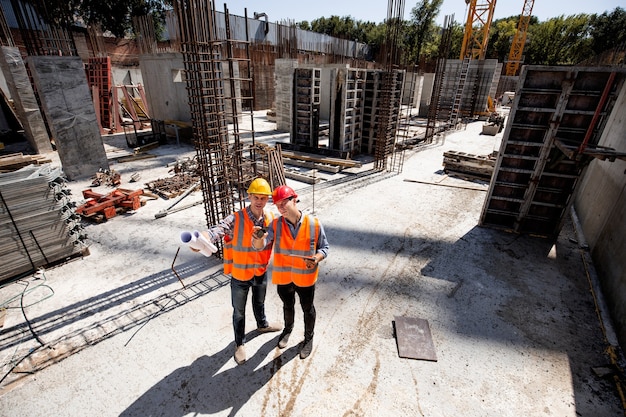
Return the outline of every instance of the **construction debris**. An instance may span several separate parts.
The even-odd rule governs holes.
[[[184,206],[185,207],[174,208],[177,204],[190,194],[195,190],[201,186],[201,181],[199,180],[193,184],[173,203],[165,209],[158,212],[155,216],[155,218],[161,218],[166,216],[167,214],[197,205],[202,203],[203,201],[201,200],[197,202]]]
[[[482,134],[494,136],[498,133],[501,132],[504,126],[505,117],[504,117],[497,113],[492,113],[487,121],[483,125],[482,130]]]
[[[165,199],[169,199],[174,198],[182,194],[192,186],[197,184],[199,180],[199,176],[186,173],[175,174],[173,177],[159,179],[145,184],[146,188]]]
[[[326,157],[318,155],[303,152],[295,151],[282,150],[282,157],[284,158],[317,163],[337,166],[342,168],[346,168],[361,167],[361,163],[357,161],[348,159],[343,159],[330,157]]]
[[[96,187],[104,184],[105,185],[112,187],[120,185],[121,181],[121,175],[114,170],[110,170],[106,169],[107,170],[100,169],[96,174],[92,182],[91,186]]]
[[[308,184],[318,184],[321,180],[317,175],[316,177],[317,170],[310,170],[306,172],[303,172],[292,169],[285,169],[285,177],[299,181]]]
[[[171,168],[168,172],[174,172],[175,174],[184,173],[195,173],[199,170],[197,160],[195,156],[192,158],[187,157],[183,158],[178,158]]]

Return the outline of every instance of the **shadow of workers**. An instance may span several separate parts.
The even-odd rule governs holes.
[[[267,356],[276,349],[278,337],[275,337],[262,345],[244,364],[218,372],[225,364],[232,360],[232,342],[219,352],[211,356],[201,356],[188,366],[176,370],[152,387],[121,413],[119,417],[140,417],[155,416],[172,417],[193,414],[212,414],[231,409],[230,416],[235,416],[248,400],[278,372],[281,367],[298,355],[297,346],[288,349],[260,368],[256,369]]]

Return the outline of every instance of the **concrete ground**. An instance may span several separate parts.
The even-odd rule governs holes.
[[[315,212],[325,226],[331,246],[330,256],[322,264],[316,291],[317,323],[312,356],[302,361],[296,351],[303,332],[301,311],[297,311],[295,331],[286,350],[276,348],[278,333],[258,334],[248,305],[248,361],[239,367],[235,363],[228,281],[221,273],[221,260],[196,254],[181,246],[179,233],[206,227],[202,204],[155,220],[155,214],[173,201],[150,200],[143,208],[100,224],[86,224],[91,254],[0,287],[0,298],[8,305],[0,338],[2,369],[0,416],[312,416],[560,416],[617,416],[625,413],[612,380],[599,377],[591,368],[609,365],[602,328],[611,324],[599,321],[577,233],[569,216],[556,242],[537,237],[521,236],[477,226],[488,185],[449,177],[442,172],[443,151],[455,150],[484,156],[497,149],[500,136],[482,136],[480,121],[447,136],[444,143],[416,152],[408,150],[401,175],[366,175],[371,164],[350,173],[327,178],[315,187],[288,181],[300,193],[300,207]],[[111,165],[122,175],[122,187],[134,189],[151,180],[166,177],[175,158],[195,155],[191,146],[170,144],[153,151],[155,158]],[[392,322],[399,316],[428,320],[438,361],[399,358]],[[266,310],[269,320],[282,322],[282,308],[274,285],[268,287]],[[77,200],[90,181],[68,183]],[[183,205],[201,199],[199,191],[186,198]],[[128,183],[133,172],[142,174],[139,183]]]

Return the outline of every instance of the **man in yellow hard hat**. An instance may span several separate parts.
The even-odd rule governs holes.
[[[216,225],[209,228],[203,235],[212,243],[216,243],[220,239],[224,238],[224,273],[231,276],[230,284],[233,312],[232,316],[235,340],[235,351],[234,358],[238,365],[246,362],[245,341],[245,313],[248,294],[251,289],[252,295],[252,305],[258,331],[262,333],[281,331],[280,325],[268,323],[265,313],[265,300],[267,284],[266,270],[272,251],[271,244],[260,250],[253,250],[252,245],[252,234],[256,227],[266,229],[271,223],[274,217],[270,211],[264,209],[272,193],[269,183],[264,178],[256,178],[250,184],[247,191],[250,204],[244,208],[226,217]]]

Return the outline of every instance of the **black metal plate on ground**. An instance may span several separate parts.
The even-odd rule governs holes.
[[[437,361],[437,358],[428,322],[427,320],[417,318],[394,316],[394,327],[399,357],[432,361]]]

